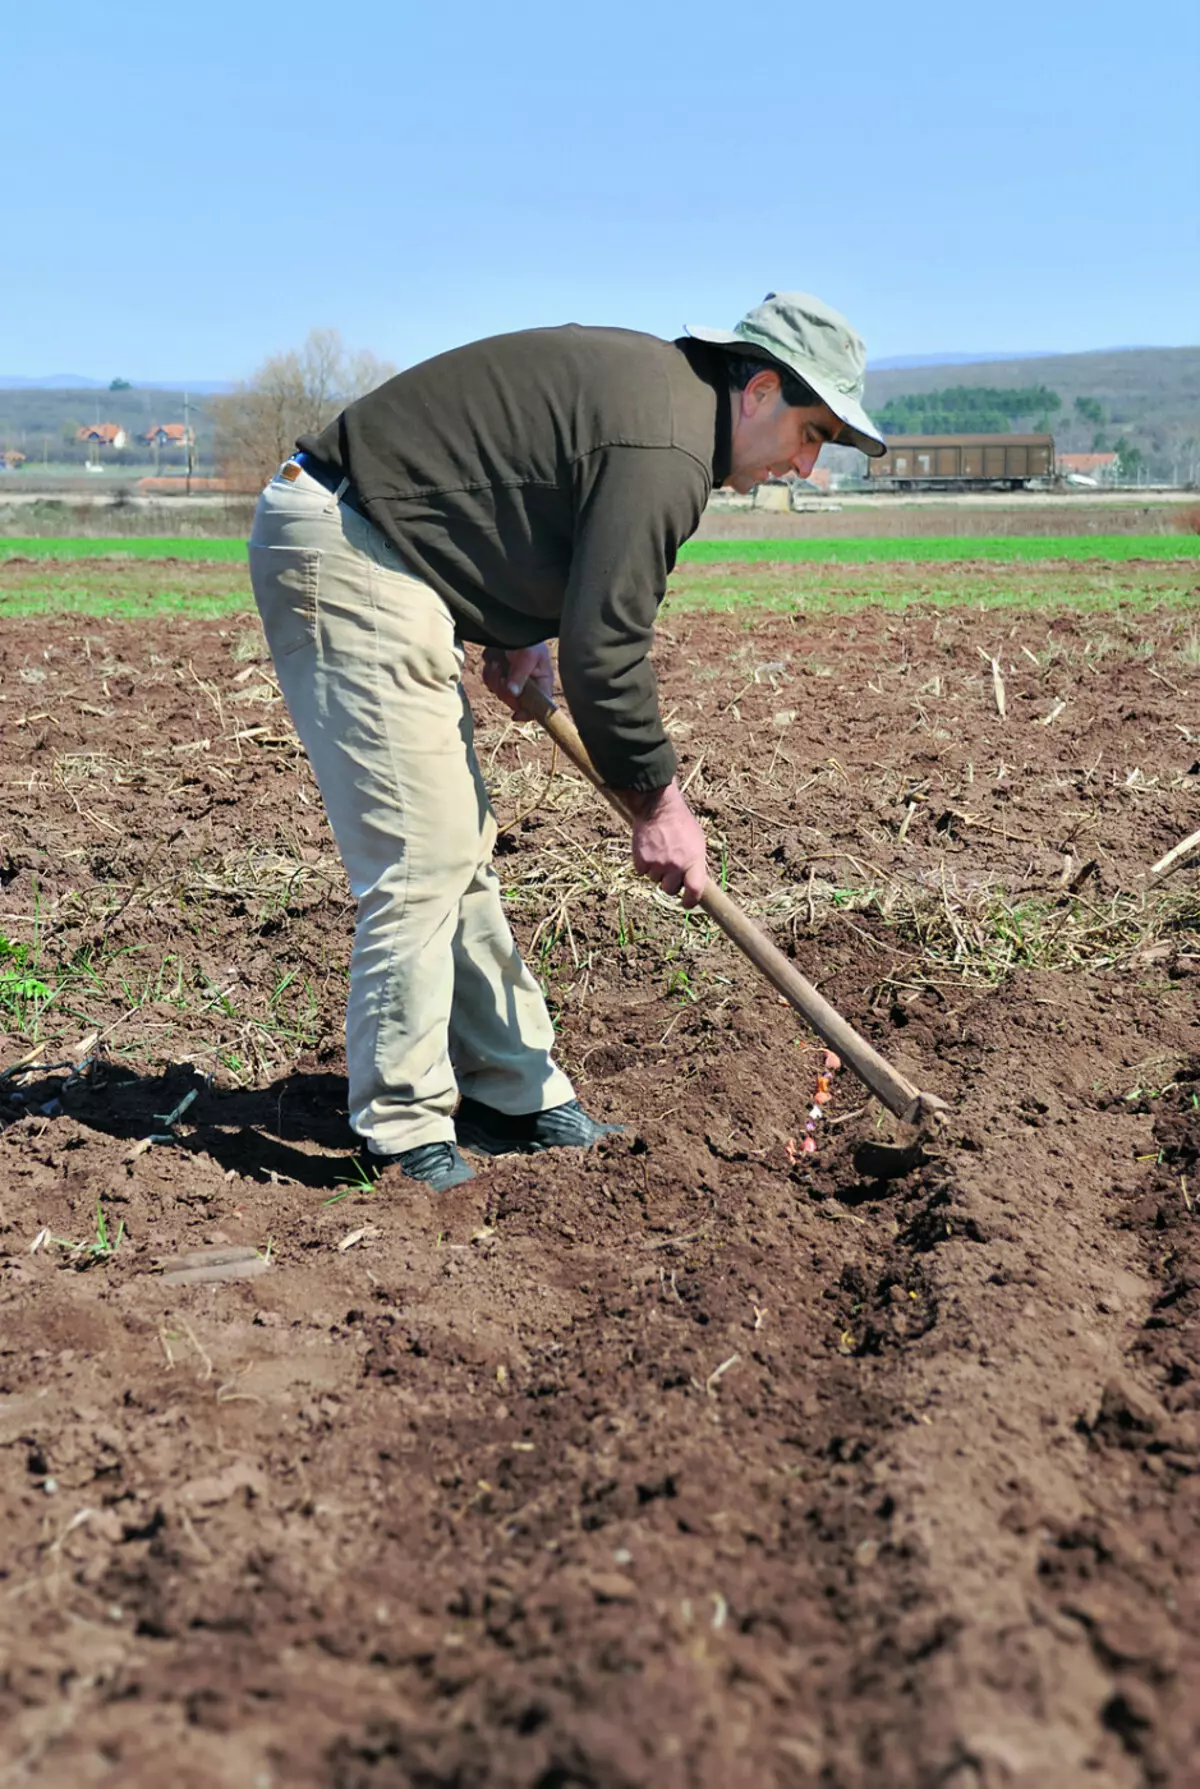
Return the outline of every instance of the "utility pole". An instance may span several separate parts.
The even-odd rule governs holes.
[[[186,455],[186,495],[191,496],[191,483],[194,470],[194,448],[192,432],[190,424],[190,409],[189,394],[185,392],[183,398],[185,451]]]

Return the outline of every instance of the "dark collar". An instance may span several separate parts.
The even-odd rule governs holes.
[[[674,344],[681,351],[695,375],[712,388],[716,398],[715,426],[713,449],[713,488],[723,485],[730,472],[732,456],[731,433],[731,412],[726,357],[722,350],[689,337],[677,338]]]

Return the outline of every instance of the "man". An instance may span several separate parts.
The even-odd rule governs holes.
[[[515,713],[527,678],[554,692],[547,637],[559,636],[558,671],[578,728],[600,772],[634,809],[633,860],[638,870],[693,906],[706,882],[706,841],[679,788],[648,654],[655,616],[680,544],[695,531],[714,485],[745,491],[774,473],[807,475],[827,440],[882,454],[885,445],[862,407],[864,345],[842,317],[808,294],[773,294],[731,330],[695,330],[674,343],[627,331],[573,327],[527,331],[474,343],[409,369],[351,405],[320,435],[306,436],[261,496],[249,549],[252,585],[284,696],[312,764],[358,906],[347,1017],[350,1120],[375,1162],[441,1191],[472,1177],[458,1144],[492,1154],[590,1145],[608,1130],[585,1114],[553,1056],[553,1024],[507,928],[490,859],[495,831],[461,683],[464,640],[484,645],[484,683]]]

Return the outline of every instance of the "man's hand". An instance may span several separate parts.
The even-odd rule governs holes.
[[[676,779],[665,789],[647,792],[621,791],[623,801],[634,811],[633,858],[636,869],[656,882],[669,894],[680,894],[685,908],[695,907],[707,880],[706,841],[701,827],[688,806]]]
[[[549,701],[554,699],[554,669],[548,647],[544,642],[530,647],[517,649],[486,648],[483,655],[482,672],[485,687],[516,715],[521,716],[520,693],[527,679],[532,680]]]

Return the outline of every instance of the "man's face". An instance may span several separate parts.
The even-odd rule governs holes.
[[[816,461],[822,445],[835,439],[843,425],[825,403],[809,407],[791,407],[783,400],[778,373],[766,368],[752,378],[744,390],[732,392],[733,410],[731,449],[732,465],[725,484],[741,494],[772,476],[796,475],[807,478]]]

